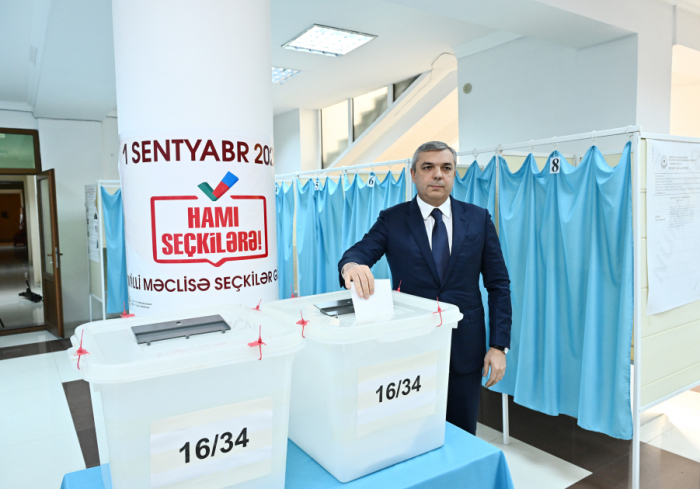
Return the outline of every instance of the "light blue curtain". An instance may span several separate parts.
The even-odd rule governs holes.
[[[106,313],[120,313],[129,308],[128,299],[127,275],[125,245],[124,220],[121,189],[117,190],[113,196],[109,194],[104,187],[100,187],[102,200],[107,253],[107,294]]]
[[[496,183],[495,174],[495,156],[493,156],[482,172],[476,160],[471,164],[463,177],[456,176],[452,192],[452,196],[458,200],[469,203],[488,209],[493,219],[495,219],[495,201],[496,191],[495,187]],[[506,164],[504,159],[499,157],[501,164]]]
[[[299,289],[299,295],[305,296],[317,294],[316,281],[319,265],[317,245],[318,241],[318,224],[316,207],[315,190],[316,181],[310,178],[303,186],[297,178],[296,185],[296,197],[297,205],[296,228],[297,266]]]
[[[513,313],[512,345],[505,377],[493,390],[514,395],[515,402],[550,415],[566,414],[578,418],[578,426],[622,439],[632,438],[632,421],[630,405],[630,356],[633,314],[633,260],[630,144],[627,143],[617,167],[610,168],[596,146],[589,149],[579,166],[574,168],[557,152],[551,153],[562,160],[561,173],[549,174],[549,163],[540,173],[531,154],[520,169],[512,174],[505,164],[500,165],[499,204],[500,239],[511,282]]]
[[[493,156],[482,172],[476,160],[471,164],[465,173],[463,177],[456,176],[453,187],[452,196],[456,199],[482,207],[488,210],[495,225],[496,189],[496,156]],[[486,347],[489,348],[489,323],[488,294],[483,284],[483,278],[480,277],[479,283],[485,315],[486,341]],[[499,157],[500,165],[506,165],[505,160]],[[481,381],[484,385],[489,379],[485,378]]]
[[[338,279],[338,263],[343,255],[342,242],[343,190],[340,182],[335,182],[331,178],[327,178],[322,189],[315,192],[318,225],[317,236],[318,264],[316,282],[316,293],[323,293],[341,290]]]
[[[293,271],[293,231],[294,209],[294,193],[292,189],[293,185],[288,185],[281,181],[277,186],[276,197],[277,231],[278,267],[278,275],[279,295],[280,299],[290,298],[291,296],[294,278]]]
[[[339,290],[337,265],[344,251],[341,245],[342,229],[343,197],[342,186],[328,177],[324,182],[320,180],[310,179],[303,186],[297,180],[297,252],[300,295],[305,296]]]
[[[342,251],[347,250],[362,238],[376,221],[379,215],[380,211],[405,201],[406,184],[404,168],[396,180],[390,171],[380,184],[377,177],[372,171],[368,178],[368,182],[373,178],[376,183],[371,188],[367,183],[363,182],[360,176],[356,175],[351,184],[345,178],[345,195],[342,222]],[[391,278],[387,261],[384,257],[372,267],[373,276],[378,279],[384,279]]]

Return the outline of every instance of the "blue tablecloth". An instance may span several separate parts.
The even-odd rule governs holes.
[[[392,489],[464,488],[475,489],[514,489],[504,454],[498,449],[452,425],[447,422],[444,446],[440,448],[345,484],[339,482],[291,441],[288,445],[286,481],[285,489],[326,489],[342,487],[346,489],[367,489],[371,488]],[[112,489],[103,485],[103,471],[109,471],[109,464],[67,474],[64,478],[61,489]],[[104,479],[110,481],[108,476]]]

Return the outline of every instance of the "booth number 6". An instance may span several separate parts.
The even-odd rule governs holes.
[[[371,175],[368,180],[367,184],[370,188],[374,187],[376,178],[374,175]]]
[[[560,173],[561,167],[561,162],[559,157],[552,157],[550,161],[550,172],[551,174],[555,174]]]

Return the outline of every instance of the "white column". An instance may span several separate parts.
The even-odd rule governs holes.
[[[131,312],[142,315],[228,302],[251,304],[278,298],[274,171],[272,164],[272,115],[269,0],[113,0],[113,15],[120,156],[119,167],[124,201],[127,262]]]

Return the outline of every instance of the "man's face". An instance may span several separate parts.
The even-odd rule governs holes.
[[[446,201],[453,188],[455,172],[455,164],[452,153],[449,149],[438,151],[432,151],[420,153],[415,169],[411,171],[412,179],[416,186],[418,196],[427,203],[437,207]]]

